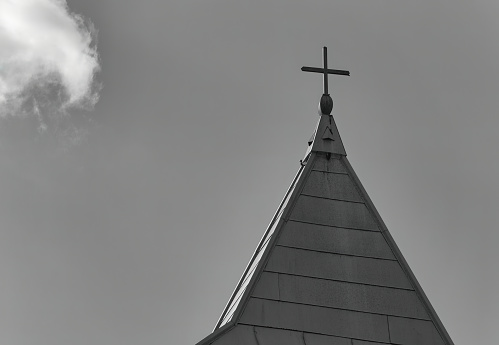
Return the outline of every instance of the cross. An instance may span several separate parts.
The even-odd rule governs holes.
[[[345,70],[341,70],[329,69],[327,67],[327,47],[323,47],[323,68],[309,67],[304,66],[300,69],[303,71],[308,72],[323,73],[324,87],[324,95],[328,95],[328,74],[332,74],[348,76],[350,75],[350,72]]]
[[[349,76],[351,72],[344,70],[336,70],[327,68],[327,47],[323,47],[323,62],[324,68],[308,67],[305,66],[300,69],[306,72],[323,73],[324,87],[324,92],[321,98],[320,103],[320,113],[330,115],[333,107],[333,102],[328,92],[328,74],[332,74]]]

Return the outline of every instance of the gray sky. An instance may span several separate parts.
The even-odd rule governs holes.
[[[499,250],[499,152],[499,96],[499,3],[495,1],[310,1],[149,0],[69,0],[69,9],[91,20],[98,32],[100,99],[92,111],[74,110],[67,121],[82,134],[79,145],[62,140],[57,130],[40,133],[29,117],[4,119],[0,131],[0,343],[8,345],[169,344],[194,344],[210,333],[296,171],[317,120],[317,104],[322,91],[321,76],[299,71],[302,65],[321,66],[321,46],[329,46],[329,68],[351,70],[351,77],[330,76],[330,92],[335,102],[334,113],[348,157],[455,344],[494,344],[499,338]]]

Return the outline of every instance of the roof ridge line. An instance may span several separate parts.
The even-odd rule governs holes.
[[[365,258],[378,260],[393,261],[397,261],[397,259],[374,257],[376,256],[371,256],[352,254],[338,252],[326,251],[328,250],[312,249],[308,248],[289,245],[283,244],[276,244],[276,246],[300,250],[310,251],[327,254],[346,256],[353,257]]]
[[[231,310],[231,306],[239,290],[248,277],[248,276],[253,277],[254,273],[258,267],[255,267],[251,272],[251,267],[263,247],[267,245],[267,243],[272,236],[272,233],[268,239],[267,237],[275,223],[280,221],[279,214],[287,199],[289,194],[294,188],[303,171],[306,164],[300,161],[301,166],[297,173],[293,179],[291,184],[285,194],[264,233],[258,243],[257,247],[252,256],[232,293],[230,298],[225,307],[213,331],[214,333],[219,328],[220,328],[227,314]],[[239,299],[240,301],[244,297],[244,293]],[[237,311],[237,305],[235,310],[233,316]],[[238,305],[241,302],[237,302]],[[227,321],[228,323],[232,321]]]
[[[381,232],[382,231],[365,229],[351,227],[337,226],[333,226],[325,224],[317,223],[306,221],[294,219],[289,219],[288,221],[305,224],[316,225],[316,226],[327,227],[335,229],[351,230],[358,231],[362,231],[366,232],[375,233]],[[331,199],[329,200],[333,200],[335,199]]]
[[[245,323],[241,322],[243,323],[239,323],[239,325],[247,326],[257,328],[265,328],[277,330],[282,330],[289,331],[306,334],[311,334],[318,335],[335,338],[340,338],[349,340],[353,340],[366,341],[365,339],[355,338],[348,337],[339,335],[332,335],[324,333],[308,331],[299,331],[287,328],[276,327],[272,326],[261,326]],[[394,343],[381,342],[369,340],[370,343],[377,344],[384,344],[389,345]]]
[[[415,291],[414,289],[384,285],[375,284],[358,282],[353,281],[349,281],[337,279],[328,278],[313,276],[309,276],[301,274],[289,273],[280,272],[271,270],[264,270],[263,272],[282,275],[293,276],[299,277],[306,278],[321,280],[334,282],[351,284],[367,286],[384,288],[408,291]]]
[[[418,297],[427,311],[438,332],[444,341],[449,345],[454,345],[453,341],[444,326],[430,302],[418,281],[390,233],[387,227],[365,189],[346,156],[340,158],[352,179],[353,182],[359,190],[361,195],[365,201],[365,205],[374,218],[382,234],[391,250],[414,289]]]
[[[256,299],[276,302],[292,304],[309,306],[314,307],[328,309],[332,309],[346,311],[350,311],[356,313],[384,316],[416,320],[420,321],[433,322],[430,317],[426,319],[415,317],[411,317],[392,314],[381,313],[371,312],[353,309],[344,308],[336,307],[331,307],[320,305],[308,303],[300,302],[296,302],[283,300],[279,300],[263,297],[253,296],[250,298]],[[405,290],[408,291],[415,291],[413,290]],[[256,325],[253,326],[259,327]]]
[[[241,301],[235,310],[233,318],[234,324],[238,324],[254,289],[264,270],[263,270],[270,256],[269,256],[275,246],[284,226],[289,219],[289,216],[297,201],[303,189],[308,176],[312,169],[315,154],[313,151],[308,158],[306,164],[297,180],[293,189],[286,205],[285,205],[278,223],[262,256],[248,285],[241,298]]]

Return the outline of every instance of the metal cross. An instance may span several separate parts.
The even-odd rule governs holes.
[[[309,67],[304,66],[300,69],[303,71],[308,72],[323,73],[324,85],[324,95],[328,95],[328,74],[332,74],[348,76],[350,75],[350,72],[345,70],[341,70],[329,69],[327,67],[327,47],[323,47],[323,68]]]

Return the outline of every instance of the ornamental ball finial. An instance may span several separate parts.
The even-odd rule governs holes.
[[[321,113],[326,115],[330,115],[333,108],[333,101],[329,94],[324,94],[321,96],[320,103],[320,109]]]

